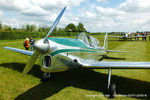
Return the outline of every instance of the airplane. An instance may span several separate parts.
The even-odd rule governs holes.
[[[58,23],[62,16],[66,8],[67,7],[64,7],[54,22],[46,37],[37,41],[34,46],[35,47],[35,51],[29,51],[11,47],[2,47],[6,49],[7,49],[23,54],[31,56],[31,57],[28,61],[23,71],[23,74],[28,74],[31,69],[38,58],[39,58],[41,69],[44,73],[43,74],[43,80],[46,80],[50,78],[52,73],[64,71],[71,69],[79,68],[90,69],[108,69],[108,80],[107,87],[109,91],[110,98],[111,98],[115,97],[116,91],[116,86],[115,84],[111,84],[111,73],[112,69],[149,69],[150,67],[150,62],[129,62],[109,61],[99,61],[99,56],[105,56],[110,52],[119,52],[121,51],[111,50],[107,50],[107,32],[105,36],[103,46],[104,47],[100,46],[99,41],[95,38],[84,33],[83,32],[79,33],[75,39],[71,38],[59,38],[51,37],[50,35]]]
[[[134,33],[138,35],[134,36],[131,35],[134,35],[130,32],[125,32],[124,31],[123,36],[107,36],[110,38],[116,38],[126,40],[130,39],[131,41],[134,37],[135,40],[139,40],[139,38],[145,38],[150,35],[146,35],[142,36],[138,33]]]

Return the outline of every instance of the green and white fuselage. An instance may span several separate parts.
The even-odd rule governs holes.
[[[97,54],[102,55],[106,55],[107,53],[107,51],[105,50],[106,49],[99,46],[99,48],[96,48],[88,45],[84,42],[83,41],[78,39],[64,38],[48,38],[50,44],[50,48],[51,48],[53,52],[51,53],[50,54],[51,57],[53,57],[57,55],[58,54],[64,53],[73,55],[77,55],[81,57],[82,58],[83,58],[87,57],[87,54],[92,55],[92,56],[89,56],[90,58],[95,58],[96,56],[98,56],[94,54]],[[86,53],[86,55],[83,54]],[[84,55],[81,55],[82,54]]]

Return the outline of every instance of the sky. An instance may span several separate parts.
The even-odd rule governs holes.
[[[76,25],[81,22],[89,32],[125,32],[146,31],[150,31],[150,0],[0,0],[0,21],[1,21],[3,25],[8,25],[14,28],[19,28],[27,24],[35,24],[37,27],[42,26],[51,26],[58,15],[62,9],[66,6],[67,8],[58,25],[58,27],[63,27],[63,28],[70,23],[72,23]]]

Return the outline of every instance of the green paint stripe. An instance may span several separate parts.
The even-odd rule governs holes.
[[[61,49],[63,50],[58,50],[53,52],[50,54],[52,57],[60,53],[69,52],[96,52],[98,51],[88,50],[76,49]]]
[[[96,50],[98,50],[94,48],[90,48],[87,46],[81,41],[76,39],[66,38],[47,38],[50,40],[59,44],[73,47],[77,47],[87,49]]]

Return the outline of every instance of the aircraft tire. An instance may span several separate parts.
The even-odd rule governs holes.
[[[114,84],[110,84],[109,89],[109,94],[110,98],[114,98],[116,93],[116,85]]]
[[[49,73],[43,73],[42,79],[40,79],[44,82],[48,81],[51,77],[51,74]]]

